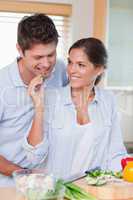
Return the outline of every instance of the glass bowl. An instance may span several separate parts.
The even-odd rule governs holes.
[[[63,184],[63,181],[60,180],[55,178],[52,174],[49,174],[45,171],[47,170],[37,169],[32,170],[30,169],[21,169],[23,170],[18,170],[14,172],[13,173],[13,177],[15,181],[17,191],[23,195],[28,199],[26,200],[61,200],[64,198],[65,192],[65,188]]]

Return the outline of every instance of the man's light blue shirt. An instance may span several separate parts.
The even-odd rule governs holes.
[[[34,114],[34,110],[32,100],[27,93],[27,86],[23,82],[20,76],[18,66],[16,61],[1,70],[0,71],[0,155],[4,156],[8,160],[24,168],[31,168],[35,167],[47,156],[48,148],[48,142],[45,137],[45,146],[43,142],[34,147],[28,144],[26,138],[31,126],[31,124]],[[66,70],[64,65],[61,61],[57,61],[54,72],[47,82],[47,87],[51,88],[56,87],[61,87],[67,83]],[[12,185],[12,178],[4,176],[5,175],[0,175],[0,186],[5,186]]]

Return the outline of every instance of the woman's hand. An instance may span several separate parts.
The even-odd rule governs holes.
[[[35,108],[36,109],[43,109],[44,105],[44,88],[42,84],[43,84],[43,79],[42,75],[38,75],[38,76],[31,80],[31,81],[28,88],[28,93],[30,97],[31,95]]]

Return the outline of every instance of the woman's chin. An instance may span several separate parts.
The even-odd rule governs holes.
[[[71,87],[76,89],[77,87],[77,89],[80,88],[85,87],[83,85],[76,83],[74,83],[70,82],[70,85]]]

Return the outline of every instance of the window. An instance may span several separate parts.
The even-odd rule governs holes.
[[[110,0],[109,3],[109,20],[108,41],[109,62],[108,71],[108,80],[107,82],[109,86],[115,86],[123,88],[124,87],[133,89],[133,61],[132,57],[133,53],[133,24],[132,26],[133,20],[133,1],[131,0]]]
[[[21,18],[26,15],[30,15],[30,13],[24,13],[6,12],[0,12],[0,53],[1,57],[0,62],[0,68],[4,67],[15,59],[18,54],[16,49],[17,33],[17,25]],[[67,56],[67,52],[70,45],[71,39],[71,33],[70,35],[71,29],[71,18],[68,16],[59,16],[49,15],[53,20],[55,24],[59,34],[60,35],[59,42],[57,50],[57,55],[64,60],[65,60]]]

